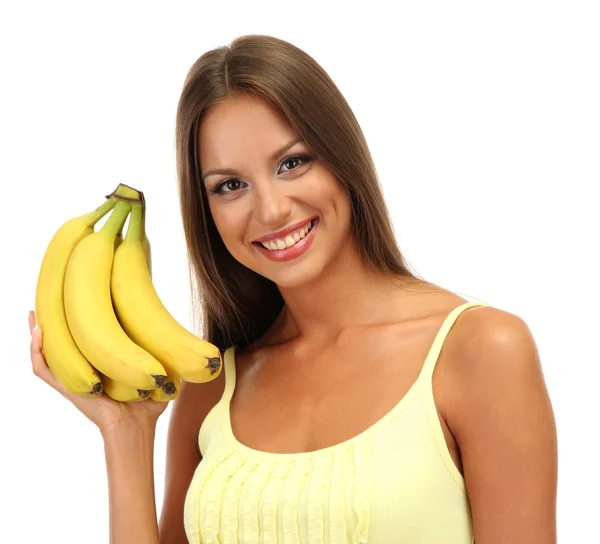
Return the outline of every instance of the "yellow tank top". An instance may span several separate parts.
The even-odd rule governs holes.
[[[208,414],[199,432],[199,445],[203,458],[195,472],[185,500],[184,519],[187,538],[193,544],[452,544],[472,544],[474,540],[470,506],[463,478],[451,458],[438,416],[432,390],[433,371],[446,336],[460,314],[470,307],[488,305],[481,302],[468,302],[456,308],[448,315],[437,334],[417,379],[396,406],[376,423],[358,435],[342,443],[316,451],[287,454],[262,452],[248,447],[237,441],[232,432],[229,409],[235,386],[234,345],[226,350],[224,356],[225,388],[221,399]]]

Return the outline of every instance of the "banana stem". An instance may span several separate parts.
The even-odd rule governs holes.
[[[119,197],[124,200],[135,202],[140,200],[140,193],[135,189],[127,185],[121,183],[112,193],[106,196],[107,199],[113,197]]]
[[[109,218],[99,231],[114,239],[119,231],[121,230],[131,210],[131,205],[128,201],[120,200],[114,205],[114,209]]]
[[[145,228],[146,224],[146,203],[145,198],[143,192],[140,192],[140,196],[142,204],[142,213],[141,226],[140,239],[143,240],[146,238],[146,232]]]
[[[105,202],[93,211],[87,214],[88,222],[90,226],[94,225],[110,211],[114,208],[117,202],[117,198],[111,198]]]
[[[129,224],[127,232],[125,239],[126,242],[132,242],[134,241],[139,242],[142,238],[141,234],[143,213],[143,203],[133,204],[131,210],[131,215]]]
[[[119,228],[116,234],[117,237],[123,237],[123,233],[124,227],[125,222],[123,222]]]

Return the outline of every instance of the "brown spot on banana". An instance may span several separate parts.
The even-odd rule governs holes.
[[[167,379],[167,376],[165,375],[153,375],[151,376],[155,379],[156,387],[158,388],[163,386]]]
[[[172,382],[168,382],[163,385],[162,389],[165,395],[169,396],[173,395],[176,391],[176,387],[174,383]]]
[[[98,382],[93,385],[91,392],[92,395],[100,396],[103,392],[103,386],[102,382]]]
[[[208,363],[206,367],[204,367],[209,369],[211,373],[211,375],[217,372],[219,369],[221,365],[221,361],[220,357],[207,357]]]

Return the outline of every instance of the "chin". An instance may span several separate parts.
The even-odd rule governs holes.
[[[314,272],[310,274],[297,273],[291,274],[284,274],[285,277],[274,278],[271,280],[276,283],[279,288],[286,289],[290,289],[299,288],[303,286],[311,285],[315,281],[316,281],[319,275]]]
[[[272,281],[280,288],[287,289],[291,289],[300,287],[304,285],[308,285],[317,280],[321,272],[322,267],[314,264],[314,259],[307,259],[305,262],[290,266],[290,263],[286,264],[273,263],[273,267],[267,270],[266,267],[252,268],[255,272]]]

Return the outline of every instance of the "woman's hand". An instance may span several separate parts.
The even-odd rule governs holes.
[[[157,402],[150,399],[142,401],[128,403],[114,401],[105,394],[98,397],[90,397],[68,393],[56,379],[47,365],[42,349],[42,330],[36,326],[35,313],[30,310],[29,319],[29,325],[31,336],[30,352],[34,374],[60,393],[91,421],[98,427],[103,434],[122,425],[139,425],[154,428],[159,417],[167,407],[168,402]]]

